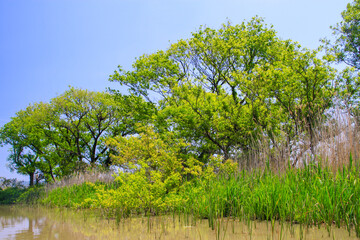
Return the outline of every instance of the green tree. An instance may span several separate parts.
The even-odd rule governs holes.
[[[340,105],[346,109],[356,119],[359,124],[360,120],[359,100],[360,92],[360,78],[358,72],[360,69],[360,0],[355,0],[350,3],[348,3],[346,9],[341,13],[342,21],[331,28],[336,41],[322,40],[327,50],[328,56],[327,56],[330,61],[341,63],[345,63],[348,67],[344,69],[338,77],[340,83],[338,91],[339,93]]]
[[[189,145],[182,139],[177,138],[173,133],[169,132],[161,134],[154,132],[151,126],[147,126],[140,129],[141,133],[139,135],[127,137],[119,136],[113,138],[109,138],[107,141],[108,146],[114,150],[114,154],[111,155],[114,164],[122,169],[126,173],[137,173],[141,176],[146,178],[148,183],[153,184],[160,188],[163,191],[168,192],[179,187],[185,176],[196,176],[200,174],[202,170],[200,162],[190,155],[184,153],[181,151]]]
[[[118,135],[123,136],[135,133],[134,125],[137,120],[136,112],[134,106],[135,103],[141,104],[138,98],[131,96],[124,96],[117,94],[115,98],[111,93],[93,92],[85,90],[71,88],[71,89],[56,98],[52,99],[51,103],[59,117],[55,127],[57,131],[58,141],[54,137],[52,140],[53,143],[57,142],[60,147],[61,152],[66,152],[77,158],[77,164],[86,163],[84,164],[94,166],[97,164],[104,164],[108,166],[110,163],[108,152],[108,147],[104,144],[104,140],[108,137],[113,137]]]
[[[322,61],[316,57],[316,52],[301,49],[299,45],[291,41],[283,41],[276,36],[275,30],[265,25],[262,19],[254,17],[251,21],[234,26],[227,24],[218,30],[203,28],[192,34],[192,38],[172,44],[167,51],[159,51],[154,54],[142,56],[133,64],[133,71],[125,71],[120,67],[110,79],[128,87],[130,92],[143,97],[158,109],[156,123],[158,131],[175,131],[179,138],[184,138],[192,146],[186,150],[206,162],[212,154],[220,154],[224,156],[224,160],[235,157],[239,153],[246,153],[257,149],[260,138],[266,136],[272,147],[276,146],[277,137],[282,129],[287,126],[287,132],[295,132],[306,131],[312,135],[315,116],[320,115],[329,107],[333,95],[333,70]]]
[[[45,167],[40,170],[45,172],[53,178],[52,163],[41,159],[44,153],[44,137],[42,129],[43,120],[41,116],[48,107],[48,105],[43,103],[31,105],[24,110],[19,111],[13,118],[0,129],[0,143],[10,145],[10,153],[8,157],[9,165],[10,169],[29,176],[30,186],[34,185],[34,175],[36,171],[41,166],[45,166],[50,171],[44,171]]]
[[[308,133],[310,141],[310,149],[314,155],[317,142],[316,135],[316,129],[325,117],[324,113],[328,109],[333,106],[333,102],[337,88],[336,73],[335,69],[331,68],[328,63],[317,58],[318,51],[313,51],[301,48],[299,44],[287,42],[283,46],[283,50],[278,52],[276,56],[276,60],[269,64],[264,68],[256,70],[256,75],[263,86],[259,89],[265,89],[266,93],[268,99],[272,99],[273,108],[281,109],[284,114],[281,121],[282,127],[286,129],[289,136],[297,136],[304,132]]]
[[[332,50],[335,54],[337,61],[345,63],[359,70],[360,68],[360,12],[360,0],[355,0],[352,2],[347,4],[347,8],[341,13],[342,21],[336,25],[332,27],[333,33],[336,38],[335,42],[332,46]],[[328,40],[328,44],[330,43]]]
[[[231,156],[234,149],[240,148],[244,151],[249,145],[249,140],[259,133],[256,123],[261,117],[260,104],[254,102],[250,105],[250,99],[243,90],[241,82],[235,75],[239,76],[239,72],[249,75],[254,67],[269,61],[268,54],[269,50],[278,40],[273,29],[265,27],[261,19],[255,18],[251,21],[237,26],[225,25],[218,31],[208,28],[202,28],[188,40],[182,40],[170,46],[168,52],[160,51],[154,54],[140,57],[133,65],[134,71],[125,71],[121,68],[111,77],[111,81],[117,81],[129,87],[130,91],[137,95],[141,95],[147,100],[157,105],[160,111],[158,115],[163,128],[177,130],[181,137],[185,137],[196,149],[200,158],[206,160],[211,154],[221,154],[225,156],[225,160]],[[154,98],[160,98],[160,101],[154,101]]]
[[[111,93],[94,92],[72,88],[61,95],[52,99],[50,103],[42,103],[31,105],[25,110],[19,111],[14,118],[0,129],[1,143],[9,145],[11,152],[8,158],[10,168],[20,173],[29,175],[31,185],[34,181],[34,173],[44,174],[46,181],[54,181],[58,178],[69,175],[75,171],[80,171],[90,166],[103,165],[108,168],[111,164],[110,150],[105,143],[106,138],[119,135],[124,136],[135,133],[135,122],[139,121],[134,103],[141,106],[141,99],[131,96],[124,96],[117,94],[115,98]]]

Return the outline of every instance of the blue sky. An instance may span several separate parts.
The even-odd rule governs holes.
[[[0,0],[0,125],[6,124],[17,111],[26,108],[29,104],[42,101],[46,102],[67,90],[69,85],[80,88],[98,91],[104,91],[107,87],[118,88],[117,84],[108,82],[108,78],[119,64],[129,70],[135,58],[143,54],[149,54],[167,47],[178,40],[187,38],[202,25],[218,28],[229,19],[234,25],[257,15],[264,18],[267,24],[272,24],[280,37],[297,41],[304,47],[311,48],[319,47],[319,38],[331,37],[330,25],[334,25],[341,20],[341,12],[346,8],[347,0],[192,0]],[[7,147],[0,148],[0,177],[16,177],[27,180],[27,176],[21,176],[10,172],[6,167]]]

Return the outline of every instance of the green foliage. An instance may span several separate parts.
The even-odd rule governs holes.
[[[24,183],[23,181],[19,181],[15,178],[10,178],[0,177],[0,187],[1,189],[12,188],[25,188]]]
[[[279,39],[273,29],[265,24],[261,18],[253,18],[251,21],[233,26],[228,24],[217,30],[202,27],[187,40],[181,40],[171,45],[168,50],[140,57],[133,65],[133,71],[126,71],[120,67],[109,80],[128,86],[131,93],[143,97],[159,109],[153,123],[162,132],[170,130],[192,145],[186,151],[196,154],[196,158],[206,163],[211,155],[222,155],[225,160],[257,149],[258,140],[265,135],[269,137],[270,145],[274,147],[278,144],[275,139],[279,139],[283,130],[291,138],[305,132],[312,137],[315,121],[331,106],[335,91],[334,76],[335,71],[317,56],[317,52],[303,49],[296,43]]]
[[[71,88],[71,89],[58,97],[52,99],[51,104],[58,117],[54,123],[54,129],[48,129],[48,135],[54,148],[54,157],[61,161],[68,159],[72,159],[71,163],[77,165],[84,165],[88,164],[93,166],[98,163],[102,163],[107,161],[107,148],[103,143],[104,138],[108,136],[113,136],[119,134],[124,134],[133,131],[127,127],[128,121],[124,106],[124,102],[120,98],[116,101],[110,94],[98,92],[88,92],[90,91]]]
[[[23,204],[28,204],[26,205],[33,204],[37,204],[39,200],[40,199],[44,197],[44,193],[45,191],[44,186],[33,186],[26,189],[26,190],[22,192],[20,196],[16,199],[16,203]]]
[[[268,170],[251,172],[243,171],[238,175],[227,178],[219,176],[210,180],[200,180],[192,184],[184,185],[179,194],[182,198],[188,200],[177,210],[181,212],[189,212],[199,217],[208,219],[212,226],[218,217],[230,216],[244,220],[251,219],[274,221],[272,220],[287,221],[309,225],[327,225],[346,226],[349,231],[354,227],[359,237],[360,232],[358,227],[360,190],[358,168],[353,166],[345,167],[335,174],[327,168],[319,165],[310,164],[303,169],[288,169],[284,175],[280,176]]]
[[[25,192],[25,190],[24,188],[16,187],[7,187],[9,188],[1,189],[0,187],[0,205],[3,204],[14,204],[23,192]]]
[[[318,59],[318,52],[305,49],[295,42],[278,38],[274,29],[266,25],[260,17],[237,25],[225,24],[218,30],[202,27],[189,38],[173,44],[166,50],[139,57],[134,63],[131,72],[119,67],[110,79],[128,87],[131,95],[125,96],[114,90],[110,93],[93,92],[72,88],[47,103],[34,104],[21,111],[0,129],[0,143],[10,145],[11,152],[8,158],[11,169],[29,176],[33,186],[36,174],[43,175],[47,182],[55,181],[76,171],[99,165],[116,167],[118,172],[113,183],[87,182],[46,191],[42,188],[30,188],[25,191],[14,186],[0,190],[0,202],[13,203],[17,198],[19,202],[28,203],[38,202],[50,206],[101,209],[106,216],[126,217],[132,214],[184,213],[207,219],[213,228],[216,220],[226,216],[242,219],[277,220],[310,225],[346,225],[349,230],[354,227],[360,236],[360,193],[358,167],[351,164],[335,173],[320,165],[310,164],[301,169],[288,168],[281,176],[272,172],[268,161],[265,170],[239,171],[238,163],[230,159],[241,159],[261,150],[261,141],[265,140],[270,149],[267,157],[273,159],[272,150],[283,146],[284,151],[292,151],[289,143],[304,135],[309,135],[311,152],[317,144],[315,134],[318,122],[324,120],[324,114],[335,104],[334,100],[339,98],[351,107],[354,114],[358,111],[359,80],[354,71],[359,69],[358,43],[359,1],[355,0],[342,14],[344,20],[334,28],[334,33],[339,37],[332,49],[334,53]],[[345,69],[339,76],[329,64],[329,60],[343,61],[356,69]]]
[[[360,93],[359,89],[360,83],[358,72],[360,69],[360,56],[359,52],[360,42],[360,0],[353,0],[352,2],[347,4],[347,8],[341,13],[342,21],[331,28],[336,41],[332,41],[324,39],[323,42],[327,51],[326,60],[333,62],[344,63],[349,66],[342,71],[338,76],[339,86],[338,93],[339,91],[339,98],[342,100],[341,105],[347,109],[356,119],[358,124],[360,122],[359,118],[360,114],[359,107],[359,97]]]
[[[0,204],[9,204],[20,203],[31,204],[35,203],[39,200],[42,195],[44,188],[40,186],[25,187],[23,182],[19,181],[16,180],[18,179],[7,179],[3,177],[0,177]]]
[[[110,152],[104,141],[107,137],[113,137],[119,135],[123,136],[134,133],[134,123],[140,119],[133,110],[133,105],[141,105],[141,99],[131,96],[114,96],[108,93],[92,92],[85,90],[71,88],[63,94],[52,99],[50,103],[42,103],[31,105],[25,110],[20,111],[6,124],[0,130],[0,143],[9,145],[11,153],[8,158],[10,168],[18,173],[30,176],[30,186],[37,182],[36,176],[43,176],[47,182],[55,181],[60,178],[69,175],[75,171],[81,171],[89,166],[102,165],[109,167],[111,164],[109,156]]]
[[[158,180],[162,181],[169,188],[166,190],[170,191],[173,185],[175,187],[180,184],[184,176],[198,176],[201,172],[201,164],[194,158],[190,154],[183,154],[183,150],[190,146],[181,139],[177,138],[172,132],[168,132],[161,134],[155,132],[151,127],[150,127],[140,129],[141,133],[137,136],[125,137],[117,137],[108,139],[107,143],[116,153],[111,156],[115,165],[118,166],[127,173],[140,172],[145,175],[150,182]]]
[[[95,196],[95,192],[96,188],[94,183],[84,183],[80,185],[73,185],[66,187],[61,188],[57,188],[46,194],[46,197],[40,201],[40,202],[49,206],[64,207],[75,208],[82,205],[83,203],[86,204],[86,199],[90,198],[91,196]],[[90,206],[84,205],[88,207]]]
[[[182,139],[176,138],[173,133],[169,132],[161,134],[157,133],[151,128],[143,128],[138,136],[109,138],[107,144],[117,153],[112,156],[114,164],[120,168],[118,175],[115,180],[120,188],[112,194],[102,194],[101,202],[106,201],[113,198],[127,200],[119,202],[121,208],[128,209],[145,209],[145,211],[156,212],[165,208],[169,207],[165,198],[167,194],[176,192],[184,180],[192,178],[201,174],[202,170],[200,162],[190,155],[183,154],[183,149],[189,146]]]
[[[24,110],[19,111],[13,119],[4,125],[0,130],[0,144],[6,144],[11,146],[10,150],[10,154],[8,157],[9,165],[10,169],[24,175],[28,175],[30,178],[30,185],[33,185],[34,181],[34,175],[36,171],[42,164],[39,157],[44,147],[43,136],[41,129],[42,120],[45,112],[47,112],[49,105],[42,103],[29,106]]]
[[[359,52],[360,40],[360,0],[355,0],[347,4],[347,8],[341,13],[342,21],[335,26],[331,27],[335,36],[336,36],[336,40],[332,47],[332,50],[336,57],[337,61],[345,63],[359,70],[360,68],[360,56]]]
[[[125,96],[112,89],[111,93],[95,92],[72,88],[47,103],[34,104],[21,111],[0,129],[0,143],[9,145],[11,152],[8,158],[10,169],[29,176],[31,186],[43,177],[48,182],[54,182],[77,171],[98,165],[109,167],[114,164],[131,171],[145,169],[148,179],[155,178],[151,174],[160,174],[159,178],[166,184],[166,192],[179,185],[184,178],[194,175],[194,165],[207,164],[212,157],[222,157],[223,162],[229,159],[249,160],[252,153],[260,153],[262,144],[269,147],[269,158],[274,159],[273,152],[277,149],[286,149],[288,157],[292,149],[287,145],[301,136],[309,135],[311,151],[317,143],[315,138],[316,126],[328,109],[333,106],[336,93],[345,96],[349,93],[353,96],[357,88],[356,84],[341,91],[338,82],[344,79],[352,79],[349,74],[344,74],[343,78],[335,79],[335,70],[317,56],[318,52],[305,49],[293,41],[280,39],[273,28],[265,24],[262,18],[255,18],[237,25],[225,24],[219,29],[202,27],[189,38],[170,45],[167,50],[139,57],[134,63],[131,72],[119,67],[110,79],[128,87],[131,95]],[[139,126],[151,126],[158,135],[144,134]],[[155,146],[141,147],[147,137]]]

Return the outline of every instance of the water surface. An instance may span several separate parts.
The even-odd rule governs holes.
[[[276,223],[272,226],[270,222],[241,222],[231,219],[226,219],[218,220],[215,230],[210,228],[207,220],[196,220],[177,216],[149,217],[134,217],[129,219],[118,221],[114,219],[106,219],[95,216],[94,212],[82,210],[78,211],[63,209],[31,208],[21,207],[0,206],[0,239],[23,240],[44,239],[48,240],[69,239],[84,240],[113,239],[137,239],[141,240],[154,239],[175,239],[179,240],[184,239],[227,239],[231,240],[236,239],[357,239],[354,233],[349,234],[345,229],[333,227],[330,230],[323,226],[319,230],[317,227],[305,229],[299,225],[292,226]]]

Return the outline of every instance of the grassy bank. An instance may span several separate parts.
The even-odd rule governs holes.
[[[316,164],[310,164],[300,168],[288,168],[283,174],[275,173],[268,168],[264,170],[245,171],[235,174],[231,172],[225,172],[215,175],[205,175],[183,182],[178,188],[168,191],[159,183],[151,183],[135,173],[122,178],[117,178],[114,182],[108,183],[86,183],[53,189],[40,199],[41,203],[49,206],[60,207],[100,209],[106,217],[112,217],[121,218],[136,214],[154,215],[161,214],[173,214],[178,213],[208,219],[210,227],[214,228],[218,218],[231,217],[242,220],[262,220],[298,223],[305,225],[345,226],[349,231],[353,229],[360,237],[360,186],[359,165],[351,163],[335,172],[329,168]]]

